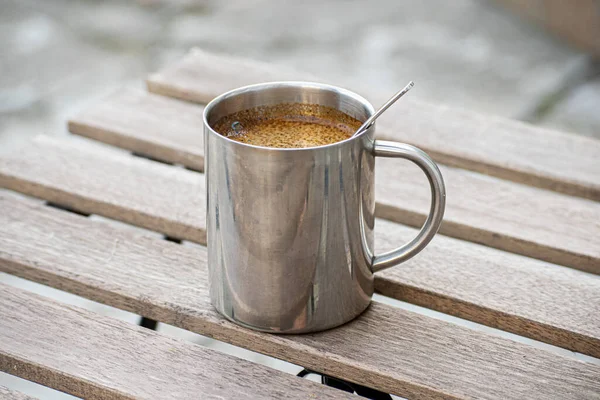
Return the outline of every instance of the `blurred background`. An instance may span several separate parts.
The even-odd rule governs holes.
[[[65,120],[80,109],[123,85],[141,85],[144,76],[180,56],[192,46],[296,67],[325,78],[333,76],[355,84],[373,86],[390,95],[410,79],[418,84],[409,96],[413,98],[531,122],[543,126],[600,138],[600,67],[592,59],[600,54],[600,0],[451,0],[381,0],[363,1],[341,0],[107,0],[0,0],[0,152],[9,151],[30,137],[42,133],[52,135],[66,134]]]
[[[305,70],[323,78],[352,83],[353,87],[369,87],[390,95],[412,79],[417,83],[410,98],[526,121],[537,125],[600,138],[600,61],[600,23],[600,0],[307,0],[77,0],[0,0],[0,153],[11,151],[37,134],[66,135],[66,118],[124,85],[143,87],[143,77],[181,56],[191,47],[252,58]],[[0,273],[0,280],[136,324],[140,317]],[[161,324],[161,331],[297,374],[299,367],[248,352]],[[42,398],[63,399],[72,398],[0,373],[0,383]],[[399,303],[398,307],[417,307]]]

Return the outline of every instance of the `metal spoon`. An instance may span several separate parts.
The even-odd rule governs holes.
[[[379,116],[401,97],[407,93],[414,85],[414,81],[410,81],[404,88],[395,94],[370,117],[366,120],[352,136],[352,137],[356,136],[364,131],[370,127]]]

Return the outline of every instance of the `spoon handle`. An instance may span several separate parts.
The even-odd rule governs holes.
[[[352,136],[353,137],[361,133],[365,130],[369,128],[378,117],[400,98],[404,95],[414,86],[414,82],[410,81],[405,87],[395,94],[370,117],[366,120]]]

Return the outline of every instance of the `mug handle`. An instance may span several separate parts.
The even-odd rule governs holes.
[[[437,232],[441,224],[444,215],[446,194],[443,178],[439,169],[433,160],[424,152],[416,147],[406,144],[387,141],[375,140],[373,149],[374,155],[380,157],[401,158],[409,160],[419,166],[426,175],[430,184],[431,194],[431,204],[429,214],[423,226],[418,234],[413,240],[394,250],[373,257],[372,262],[372,271],[375,272],[397,265],[411,258],[420,252],[431,240]]]

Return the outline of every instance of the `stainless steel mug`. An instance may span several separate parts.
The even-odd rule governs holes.
[[[375,140],[375,125],[362,134],[334,144],[310,148],[264,148],[234,141],[217,133],[211,126],[222,116],[259,106],[286,103],[307,103],[333,107],[363,122],[375,111],[371,104],[355,93],[334,86],[304,82],[275,82],[242,87],[221,95],[209,103],[204,112],[205,167],[207,198],[207,242],[211,300],[216,309],[231,321],[253,329],[279,333],[298,333],[319,331],[340,325],[356,317],[368,307],[374,290],[374,273],[407,260],[422,250],[436,233],[442,220],[445,206],[445,190],[442,176],[436,165],[426,153],[411,145]],[[430,213],[419,234],[410,242],[395,250],[379,255],[373,254],[375,160],[376,156],[408,159],[418,165],[428,177],[432,195]]]

